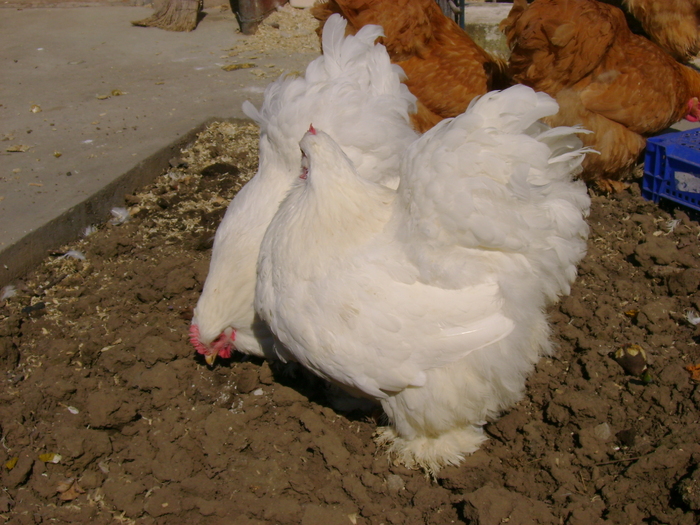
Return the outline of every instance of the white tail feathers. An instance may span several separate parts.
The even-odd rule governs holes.
[[[259,110],[249,101],[245,100],[242,105],[242,110],[244,114],[254,121],[260,126],[263,120]]]
[[[340,55],[340,48],[345,38],[345,30],[348,22],[339,14],[335,14],[329,17],[323,28],[322,38],[323,52],[325,56],[336,56]]]
[[[399,198],[405,202],[406,216],[403,222],[404,238],[414,244],[415,258],[423,275],[433,276],[437,267],[445,284],[454,285],[464,278],[459,260],[447,269],[444,254],[456,246],[519,254],[527,258],[539,277],[544,295],[551,300],[565,291],[585,250],[586,222],[590,202],[584,183],[574,179],[587,152],[577,135],[586,131],[575,127],[550,129],[538,120],[558,112],[557,102],[547,95],[521,85],[499,92],[490,92],[475,101],[463,115],[443,121],[426,133],[409,148],[402,170]]]
[[[366,25],[353,37],[345,38],[345,30],[348,22],[339,14],[334,14],[324,23],[322,38],[323,50],[327,72],[333,75],[332,68],[346,69],[352,61],[368,53],[374,46],[376,39],[384,35],[382,28],[377,25]]]
[[[298,145],[311,122],[328,133],[341,146],[363,178],[396,187],[400,154],[417,137],[410,124],[410,113],[415,111],[416,99],[402,82],[402,70],[392,63],[384,46],[373,43],[383,33],[380,26],[365,26],[355,35],[345,36],[346,21],[339,15],[333,15],[326,22],[323,35],[324,53],[309,64],[304,77],[283,76],[266,87],[263,103],[259,110],[247,101],[242,108],[246,115],[256,121],[269,144],[273,144],[276,161],[287,167],[297,165]],[[267,162],[273,158],[269,155],[264,155]]]
[[[558,110],[558,105],[554,99],[545,93],[535,91],[525,85],[516,85],[506,90],[489,92],[473,100],[467,112],[481,116],[484,120],[483,127],[493,127],[505,133],[512,133],[523,132],[540,119],[556,114]]]

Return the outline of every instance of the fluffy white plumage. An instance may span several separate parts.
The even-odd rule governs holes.
[[[262,237],[281,201],[297,177],[301,156],[299,142],[311,123],[321,126],[344,148],[360,175],[379,183],[396,186],[400,154],[417,136],[410,126],[409,113],[415,111],[415,98],[401,82],[404,73],[398,66],[392,65],[384,46],[373,43],[383,34],[380,26],[366,26],[354,36],[345,37],[346,22],[339,14],[328,19],[323,35],[324,54],[309,64],[304,78],[283,77],[267,87],[262,108],[259,112],[251,103],[244,104],[243,110],[261,126],[259,171],[233,199],[216,233],[208,277],[194,313],[191,330],[191,342],[211,363],[217,354],[228,356],[232,346],[243,353],[271,357],[271,338],[264,324],[254,317],[253,301],[257,258]]]
[[[391,423],[380,430],[379,439],[404,464],[434,472],[476,450],[484,439],[481,426],[521,397],[526,377],[540,356],[551,351],[545,306],[567,291],[585,251],[589,200],[584,183],[573,180],[585,154],[575,128],[547,128],[537,120],[557,112],[557,105],[549,96],[518,85],[502,92],[490,92],[474,102],[462,116],[442,122],[414,142],[404,155],[398,192],[359,177],[351,159],[328,134],[310,129],[300,143],[309,163],[273,218],[261,245],[255,306],[293,359],[351,392],[379,400]]]

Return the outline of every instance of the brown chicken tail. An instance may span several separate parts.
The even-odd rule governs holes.
[[[489,91],[494,90],[503,90],[515,84],[512,77],[509,73],[508,65],[506,59],[492,56],[490,61],[484,64],[484,69],[489,80],[488,81]]]

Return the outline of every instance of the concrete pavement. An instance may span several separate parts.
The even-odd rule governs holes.
[[[73,8],[0,9],[0,286],[7,284],[41,261],[50,250],[79,237],[85,226],[107,220],[111,207],[122,204],[124,195],[157,176],[192,130],[209,120],[244,117],[240,106],[245,99],[259,106],[265,86],[282,71],[302,71],[316,53],[274,53],[256,60],[266,74],[254,75],[250,70],[224,71],[221,66],[237,62],[237,57],[228,57],[230,48],[244,36],[237,32],[238,25],[232,12],[218,7],[205,9],[206,15],[194,32],[180,33],[132,26],[129,22],[150,16],[152,8],[102,6]]]

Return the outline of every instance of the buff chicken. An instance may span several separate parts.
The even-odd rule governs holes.
[[[665,129],[684,117],[697,120],[699,115],[700,73],[680,63],[651,41],[630,31],[621,10],[595,0],[536,0],[528,5],[526,0],[515,0],[510,15],[500,23],[512,52],[508,66],[514,80],[555,97],[560,107],[559,113],[547,119],[549,125],[580,125],[594,132],[583,137],[584,144],[597,152],[588,154],[584,162],[583,178],[608,191],[616,191],[625,187],[624,181],[632,177],[635,165],[646,144],[645,138]]]
[[[700,0],[601,0],[621,8],[633,18],[630,25],[641,26],[641,32],[647,36],[679,61],[684,62],[690,62],[700,51]]]

